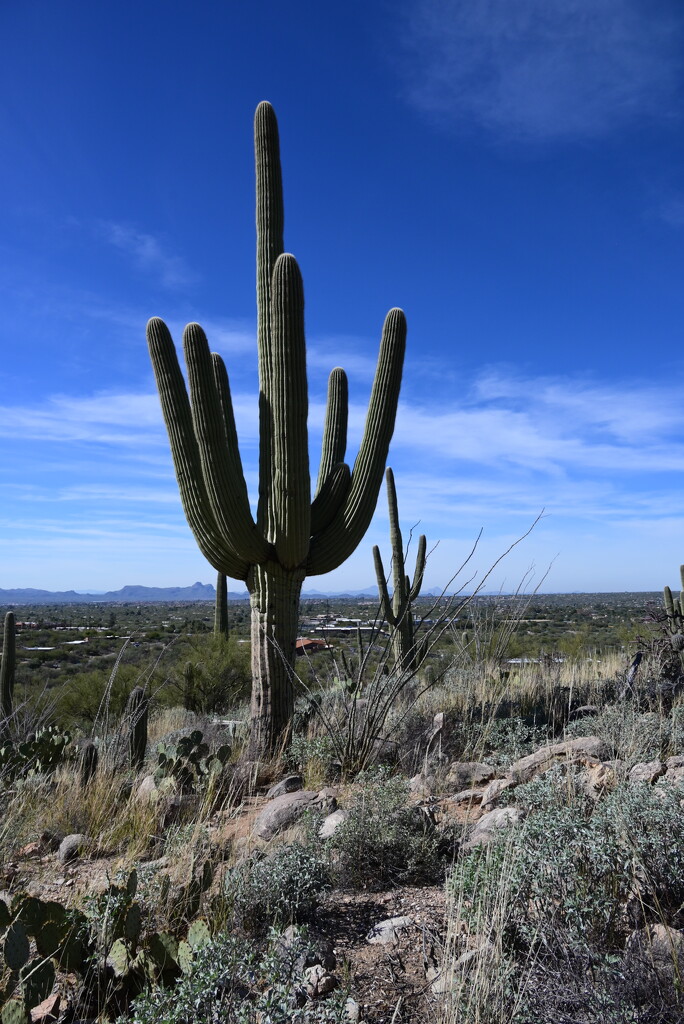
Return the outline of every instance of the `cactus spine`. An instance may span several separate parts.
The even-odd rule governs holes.
[[[363,439],[351,473],[346,463],[347,385],[343,369],[334,369],[330,375],[322,451],[316,493],[311,502],[307,423],[307,390],[302,279],[294,256],[284,252],[282,189],[277,121],[271,105],[261,102],[255,114],[258,352],[260,395],[259,497],[256,520],[252,516],[239,453],[228,379],[221,357],[211,354],[203,330],[194,323],[185,328],[184,343],[189,385],[189,398],[170,334],[163,322],[155,317],[148,323],[148,340],[185,514],[204,555],[219,572],[246,582],[251,597],[252,693],[250,757],[272,751],[287,735],[293,712],[292,678],[301,588],[305,576],[326,573],[337,567],[354,551],[368,527],[374,511],[395,419],[404,357],[406,326],[403,311],[394,308],[386,316]]]
[[[147,744],[148,712],[149,701],[142,687],[137,686],[133,689],[129,697],[127,707],[127,714],[129,722],[129,750],[131,767],[136,770],[140,770],[144,763]]]
[[[229,633],[228,612],[228,600],[227,579],[225,574],[219,571],[217,575],[214,632],[216,636],[228,637]]]
[[[0,662],[0,712],[6,724],[11,720],[13,709],[13,696],[16,661],[15,617],[13,612],[8,611],[5,616],[4,622],[3,645],[2,658]]]
[[[392,629],[392,638],[396,665],[403,671],[413,671],[418,667],[424,656],[423,646],[417,641],[412,606],[419,594],[422,584],[426,560],[426,538],[422,534],[419,539],[413,583],[406,574],[402,536],[399,522],[396,490],[392,469],[387,467],[386,478],[390,525],[390,537],[392,550],[393,592],[391,600],[379,547],[374,545],[373,552],[382,614]]]

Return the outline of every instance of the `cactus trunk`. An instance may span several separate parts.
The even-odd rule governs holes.
[[[15,619],[14,613],[10,611],[5,614],[4,622],[3,645],[2,658],[0,662],[0,712],[6,725],[11,718],[13,711],[13,696],[16,662]]]
[[[256,567],[248,582],[251,595],[251,650],[253,683],[251,705],[251,722],[250,757],[257,759],[265,750],[273,749],[273,739],[277,736],[279,742],[286,743],[294,708],[293,669],[299,618],[299,604],[302,585],[305,577],[303,572],[283,570],[276,562]]]
[[[312,503],[307,424],[308,399],[302,278],[295,258],[284,252],[282,188],[277,121],[271,105],[261,102],[255,116],[257,259],[257,340],[259,379],[259,497],[255,519],[252,515],[239,452],[227,373],[219,355],[211,354],[202,327],[191,323],[184,333],[189,397],[168,328],[156,317],[148,323],[148,340],[184,511],[202,552],[218,572],[246,582],[251,595],[253,692],[251,753],[255,758],[273,751],[287,738],[293,708],[292,683],[300,591],[305,576],[326,573],[340,565],[352,553],[367,530],[374,511],[394,425],[405,351],[406,323],[402,310],[392,309],[386,316],[364,434],[352,471],[345,462],[348,409],[347,381],[343,370],[334,368],[330,377],[325,428],[315,495]]]
[[[228,637],[229,633],[228,610],[228,600],[227,579],[225,574],[219,571],[217,575],[214,633],[218,636]]]

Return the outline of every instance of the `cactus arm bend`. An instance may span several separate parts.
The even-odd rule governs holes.
[[[184,343],[190,390],[191,409],[195,436],[198,443],[205,485],[215,522],[231,548],[250,564],[264,562],[269,556],[268,545],[257,530],[251,515],[248,496],[237,445],[228,445],[227,424],[233,415],[226,417],[215,379],[215,362],[212,358],[204,331],[199,325],[194,323],[187,326],[184,333]],[[229,402],[229,392],[222,397]]]
[[[304,563],[308,554],[310,540],[311,498],[308,445],[308,396],[304,326],[304,298],[301,274],[295,258],[289,254],[282,254],[275,262],[271,292],[271,348],[273,373],[266,396],[272,411],[271,436],[271,463],[273,474],[271,485],[269,518],[273,524],[276,534],[269,538],[275,545],[278,561],[284,569],[295,569]]]
[[[343,462],[333,468],[311,505],[311,534],[314,535],[325,529],[334,518],[345,499],[348,491],[351,475],[349,467]]]
[[[381,613],[390,626],[396,627],[397,620],[392,607],[392,602],[390,598],[381,555],[379,548],[376,544],[373,548],[373,554],[381,609]]]
[[[247,579],[249,564],[226,544],[222,538],[212,512],[203,476],[199,451],[193,429],[191,408],[174,345],[167,327],[161,319],[153,318],[148,322],[147,331],[149,349],[166,426],[181,499],[185,515],[202,553],[214,567],[235,579]]]
[[[307,573],[313,575],[323,574],[337,567],[351,555],[367,530],[374,512],[394,426],[399,395],[406,340],[406,321],[402,309],[389,310],[384,324],[376,373],[370,399],[363,438],[353,469],[349,490],[345,502],[330,525],[312,540]]]
[[[320,464],[316,489],[316,498],[320,494],[333,468],[344,461],[346,452],[348,415],[348,383],[345,371],[339,367],[332,370],[329,377],[325,420]]]
[[[259,466],[259,498],[257,522],[262,534],[269,539],[273,539],[275,527],[271,505],[272,471],[271,461],[272,445],[271,439],[272,413],[269,403],[273,374],[271,338],[271,291],[273,270],[276,260],[284,251],[283,233],[284,213],[278,127],[275,113],[270,103],[264,101],[257,106],[254,122],[254,136],[256,183],[257,275],[257,340],[260,395],[259,400],[260,445]]]

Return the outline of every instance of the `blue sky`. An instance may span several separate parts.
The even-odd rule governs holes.
[[[432,547],[426,585],[443,586],[484,530],[471,570],[481,572],[545,509],[544,519],[491,577],[491,586],[513,588],[531,565],[549,591],[650,590],[675,582],[684,556],[684,8],[675,0],[351,0],[344,4],[159,0],[6,0],[0,7],[0,104],[2,225],[0,229],[0,585],[104,591],[128,584],[175,585],[214,580],[183,519],[144,339],[144,324],[151,314],[166,318],[178,342],[185,321],[199,320],[228,365],[250,494],[255,495],[257,449],[252,116],[262,98],[274,103],[280,125],[286,208],[286,246],[301,262],[306,295],[312,460],[316,461],[327,373],[336,364],[350,373],[351,445],[359,440],[384,314],[394,304],[406,309],[409,347],[392,452],[404,532],[419,521]],[[384,492],[370,531],[351,560],[329,577],[311,578],[306,587],[331,590],[373,583],[372,543],[388,548]]]

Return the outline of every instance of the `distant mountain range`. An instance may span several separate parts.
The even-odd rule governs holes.
[[[196,601],[213,602],[215,598],[215,585],[197,582],[187,587],[148,587],[136,585],[125,586],[119,590],[102,593],[81,593],[73,590],[56,592],[32,588],[0,589],[0,607],[11,605],[130,603],[178,602],[183,603]],[[372,586],[361,590],[339,592],[303,591],[302,600],[347,599],[377,600],[378,595],[377,588]],[[229,600],[248,600],[247,589],[238,590],[229,590]],[[437,588],[423,592],[422,597],[440,597],[441,591]]]

